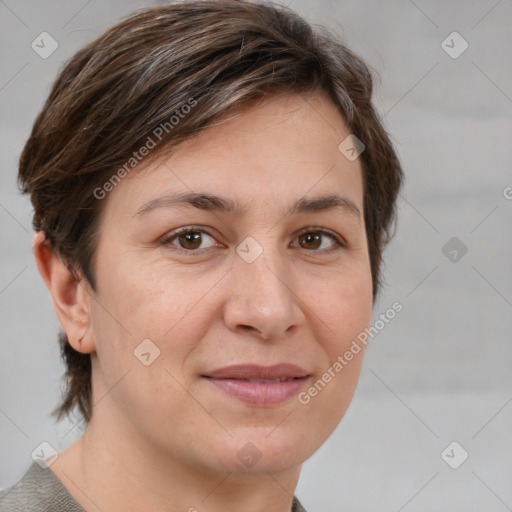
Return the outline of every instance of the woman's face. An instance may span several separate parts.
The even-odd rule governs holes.
[[[92,420],[129,438],[127,446],[152,447],[161,456],[204,470],[222,471],[277,472],[299,465],[323,443],[343,417],[355,390],[363,356],[362,350],[337,372],[332,365],[349,349],[353,341],[371,322],[372,284],[363,213],[363,187],[361,162],[348,160],[337,147],[350,134],[334,105],[321,95],[309,99],[298,95],[278,98],[209,129],[178,147],[165,162],[155,162],[121,180],[104,200],[95,266],[97,286],[90,304],[90,332],[98,357],[93,359],[93,382],[96,402]],[[316,393],[307,391],[320,379]],[[331,379],[321,377],[330,369]]]

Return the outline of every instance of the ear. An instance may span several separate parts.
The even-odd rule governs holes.
[[[90,320],[91,304],[91,291],[85,279],[77,280],[58,256],[52,249],[43,232],[37,232],[33,240],[33,249],[38,269],[51,295],[56,312],[60,323],[67,335],[70,345],[77,351],[83,353],[94,352],[96,348],[92,333]]]

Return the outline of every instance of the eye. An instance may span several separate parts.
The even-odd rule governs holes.
[[[299,233],[298,238],[300,247],[308,250],[330,252],[346,246],[346,245],[339,236],[324,229],[313,229],[309,228],[309,230]],[[324,243],[325,239],[330,240],[331,244],[326,248]]]
[[[181,228],[172,232],[161,240],[162,245],[166,245],[177,246],[177,248],[190,252],[215,246],[215,242],[214,238],[203,229],[187,226],[189,227]],[[209,239],[214,242],[213,244],[205,247],[201,247],[202,244]]]
[[[160,240],[160,244],[191,253],[216,246],[215,239],[206,231],[202,228],[190,226],[175,230]],[[300,248],[315,252],[324,252],[328,253],[347,246],[338,234],[322,229],[309,228],[299,233],[297,237]],[[202,245],[210,240],[210,244],[206,246]]]

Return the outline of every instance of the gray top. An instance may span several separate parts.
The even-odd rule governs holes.
[[[37,462],[33,462],[21,480],[17,482],[14,486],[0,492],[0,512],[27,512],[31,511],[38,512],[85,512],[83,508],[79,505],[51,470],[47,468],[42,468]]]
[[[34,461],[21,480],[11,487],[0,492],[0,512],[85,512],[83,508],[79,505],[50,469],[44,469]],[[295,496],[291,512],[306,512]]]

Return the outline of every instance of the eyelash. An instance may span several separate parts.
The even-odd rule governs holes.
[[[303,249],[309,252],[318,252],[327,254],[347,247],[347,245],[340,236],[331,231],[320,226],[318,227],[307,228],[299,232],[296,236],[297,238],[305,234],[320,234],[323,236],[327,236],[335,242],[335,246],[329,249],[320,250],[316,249],[313,250]],[[161,244],[165,246],[172,246],[171,242],[176,238],[181,235],[189,233],[203,233],[214,239],[216,238],[202,227],[196,226],[185,226],[187,227],[180,228],[163,237],[160,241]],[[187,249],[177,246],[173,246],[171,250],[176,250],[192,254],[198,254],[204,251],[212,248],[212,247],[204,249]]]

